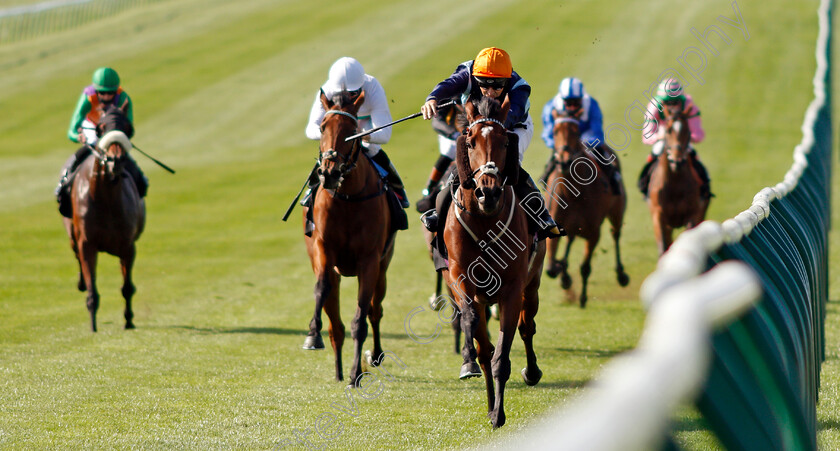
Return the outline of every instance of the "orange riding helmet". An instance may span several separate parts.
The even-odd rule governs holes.
[[[507,52],[501,49],[494,47],[482,49],[475,59],[473,64],[472,75],[476,77],[499,78],[510,78],[512,74],[512,64],[509,56]]]

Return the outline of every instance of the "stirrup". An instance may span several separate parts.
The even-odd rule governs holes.
[[[428,231],[432,232],[436,232],[438,229],[438,224],[439,218],[435,209],[430,209],[421,215],[420,218],[421,222]]]

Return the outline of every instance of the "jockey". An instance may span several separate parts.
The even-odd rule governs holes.
[[[433,129],[437,132],[440,156],[433,167],[425,188],[422,193],[423,197],[417,202],[416,206],[419,213],[424,213],[429,210],[434,208],[435,197],[438,191],[436,188],[442,177],[456,157],[456,140],[460,134],[456,124],[456,118],[458,115],[458,107],[454,105],[437,110],[436,115],[432,118],[431,123]]]
[[[512,65],[509,55],[502,49],[491,47],[481,50],[474,60],[464,62],[459,65],[451,76],[437,84],[427,98],[421,109],[424,119],[429,120],[437,114],[437,104],[453,97],[460,97],[462,103],[485,96],[502,101],[507,97],[511,106],[505,124],[508,131],[508,150],[517,152],[520,163],[533,135],[533,122],[529,114],[531,86],[518,74],[512,70]],[[537,231],[539,239],[562,236],[562,233],[543,204],[539,216],[539,223],[529,215],[529,228]],[[436,211],[440,213],[440,220],[435,212],[423,215],[424,225],[431,231],[438,231],[438,225],[443,226],[451,198],[450,190],[444,188],[436,200]],[[523,200],[530,194],[539,191],[530,176],[520,166],[518,180],[514,188],[516,195]]]
[[[67,135],[70,141],[83,144],[68,160],[63,167],[61,178],[55,192],[59,206],[59,211],[66,217],[72,217],[72,208],[70,204],[70,189],[77,168],[91,153],[92,148],[98,142],[97,126],[102,118],[102,113],[110,105],[122,108],[131,124],[129,138],[133,137],[133,105],[130,98],[120,85],[120,79],[118,74],[114,69],[107,67],[100,67],[94,72],[92,78],[92,84],[84,88],[79,98],[68,129]],[[129,155],[125,168],[134,181],[141,198],[146,195],[148,187],[148,180],[142,172],[136,162]]]
[[[355,58],[341,57],[331,66],[327,80],[316,95],[305,131],[307,138],[314,140],[321,140],[321,123],[326,113],[320,99],[321,91],[329,98],[346,91],[354,98],[362,92],[366,95],[358,113],[359,131],[369,130],[387,124],[392,120],[385,92],[378,80],[365,72],[361,64]],[[389,141],[391,136],[391,128],[387,127],[363,137],[362,145],[365,149],[365,154],[387,172],[386,180],[399,199],[403,208],[408,208],[409,204],[402,181],[396,169],[381,146]],[[302,206],[309,206],[319,184],[319,179],[313,173],[308,191],[301,202]]]
[[[542,112],[543,131],[541,137],[549,149],[554,150],[554,127],[555,119],[552,113],[556,111],[565,112],[570,116],[578,119],[582,143],[589,149],[593,149],[601,153],[596,159],[610,182],[611,188],[614,194],[621,194],[621,175],[610,162],[615,158],[611,151],[606,147],[603,128],[603,116],[598,102],[585,91],[582,83],[578,78],[568,77],[562,80],[559,86],[557,95],[548,101],[545,105]],[[549,175],[555,168],[557,162],[552,152],[546,165],[545,170],[540,179],[546,181]]]
[[[638,186],[643,195],[647,198],[649,178],[653,168],[653,164],[664,149],[666,129],[659,123],[666,118],[661,108],[678,107],[685,112],[690,133],[690,143],[700,143],[706,135],[702,127],[700,111],[690,95],[685,94],[683,88],[677,79],[668,79],[661,82],[658,88],[657,93],[647,107],[646,122],[642,135],[642,140],[644,144],[653,146],[639,177]],[[699,159],[693,146],[690,146],[689,157],[701,180],[701,196],[708,198],[712,197],[710,190],[710,181],[707,171]]]

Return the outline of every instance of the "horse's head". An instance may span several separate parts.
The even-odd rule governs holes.
[[[573,114],[563,111],[554,110],[552,114],[554,121],[553,133],[555,146],[555,152],[554,157],[564,170],[567,170],[577,154],[583,151],[583,147],[580,138],[580,122],[577,114]]]
[[[357,139],[350,142],[345,142],[345,138],[354,134],[357,130],[358,120],[356,115],[364,100],[365,93],[363,92],[355,96],[345,93],[338,94],[329,100],[322,91],[320,98],[326,114],[321,124],[321,131],[319,165],[317,172],[322,185],[326,189],[338,189],[348,173],[354,169],[361,150],[361,142]]]
[[[672,172],[676,172],[684,165],[688,158],[689,150],[690,130],[685,115],[680,106],[675,107],[665,104],[663,110],[665,117],[666,132],[665,137],[665,154]]]
[[[518,175],[518,152],[507,155],[508,140],[507,131],[504,123],[510,107],[507,99],[503,105],[496,99],[484,97],[479,100],[466,102],[465,107],[466,116],[469,123],[464,132],[463,145],[459,148],[457,160],[462,186],[466,189],[473,189],[480,209],[483,213],[492,214],[498,209],[504,181]],[[506,178],[503,174],[509,174]]]
[[[123,132],[119,130],[112,130],[103,135],[97,143],[94,155],[96,157],[95,170],[99,175],[103,176],[109,181],[116,184],[120,179],[123,173],[126,162],[128,158],[128,152],[131,147],[131,143],[127,135]]]

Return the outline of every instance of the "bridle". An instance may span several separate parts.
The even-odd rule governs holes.
[[[338,161],[339,180],[342,181],[348,173],[350,173],[356,166],[361,150],[361,142],[358,138],[353,141],[353,147],[348,155],[342,154],[331,148],[319,153],[319,167],[323,167],[324,162],[329,161]],[[358,125],[358,119],[354,114],[339,110],[328,110],[324,115],[334,114],[344,116],[352,119]]]
[[[570,162],[568,157],[565,161],[559,157],[559,152],[564,152],[571,156],[572,148],[568,141],[559,148],[558,149],[555,141],[555,151],[553,155],[555,162],[561,165],[561,168],[568,169]],[[580,120],[574,117],[566,116],[560,116],[555,119],[554,126],[556,130],[562,123],[572,123],[580,127]]]
[[[500,172],[495,162],[491,160],[480,166],[472,172],[470,176],[474,184],[477,184],[476,179],[480,178],[484,175],[489,175],[494,177],[502,184]],[[481,123],[489,122],[500,126],[503,130],[507,130],[504,124],[499,120],[492,118],[481,118],[469,123],[467,129],[471,131],[473,127]],[[470,147],[468,140],[466,145]]]

